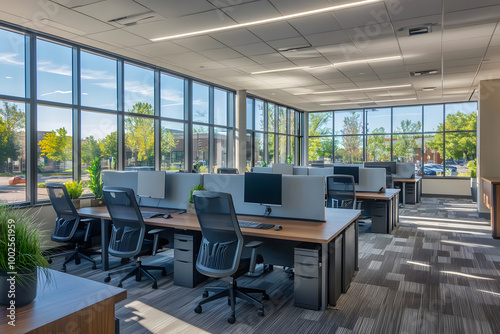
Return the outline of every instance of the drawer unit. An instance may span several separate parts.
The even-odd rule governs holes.
[[[294,287],[294,306],[315,310],[319,310],[321,305],[321,250],[321,246],[316,244],[302,243],[294,248],[294,266],[295,270]]]
[[[174,284],[177,285],[192,288],[207,278],[207,277],[199,273],[196,269],[196,260],[201,239],[201,234],[197,233],[191,234],[174,234]]]
[[[388,230],[387,221],[388,220],[387,203],[384,201],[373,201],[371,204],[371,208],[372,228],[371,233],[388,233],[387,228]]]
[[[406,203],[404,204],[416,204],[417,200],[417,193],[416,184],[414,183],[408,183],[406,184],[405,193],[405,199]]]
[[[328,296],[330,305],[335,305],[342,292],[342,274],[343,270],[342,266],[343,264],[343,244],[344,236],[345,235],[341,234],[329,243],[329,287]]]

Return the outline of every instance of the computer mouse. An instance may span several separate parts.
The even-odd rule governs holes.
[[[173,217],[169,214],[166,214],[162,217],[166,219]]]
[[[280,225],[275,225],[274,230],[278,230],[276,231],[282,230],[282,226]]]

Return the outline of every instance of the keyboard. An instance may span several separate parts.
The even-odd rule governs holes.
[[[266,224],[255,222],[250,221],[238,220],[240,228],[241,227],[249,228],[268,229],[272,228],[276,225],[269,224]]]
[[[154,212],[142,211],[141,214],[143,218],[153,218],[161,215],[160,214],[159,212]]]

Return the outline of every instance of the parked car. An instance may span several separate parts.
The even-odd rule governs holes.
[[[26,184],[26,180],[25,176],[16,176],[9,180],[9,185]]]

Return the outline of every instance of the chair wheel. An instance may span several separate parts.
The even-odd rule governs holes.
[[[141,281],[141,277],[137,276],[136,275],[135,279],[138,283],[139,282]]]
[[[106,278],[105,276],[104,282],[107,282],[105,283],[110,282],[111,278],[112,277],[108,276]]]
[[[233,324],[235,323],[235,317],[233,316],[231,316],[227,318],[228,323]]]
[[[93,264],[92,267],[93,271],[94,270],[97,268],[95,264]]]
[[[62,272],[66,272],[66,268],[64,265],[61,269]]]
[[[262,295],[262,299],[265,300],[269,300],[269,295],[265,293]]]
[[[263,317],[264,315],[264,309],[263,308],[259,308],[257,312],[259,316]]]
[[[162,276],[167,276],[167,272],[164,268],[161,273]]]
[[[121,281],[117,286],[117,287],[122,288],[123,287]]]
[[[209,292],[208,291],[204,291],[202,295],[203,298],[207,298],[209,296]]]
[[[50,264],[52,264],[53,260],[50,258],[46,261]]]
[[[198,314],[202,313],[202,309],[201,305],[198,305],[195,309],[194,311],[196,311],[194,312]]]
[[[81,261],[80,259],[75,259],[75,264],[78,265],[82,262]]]
[[[152,289],[157,289],[157,282],[154,282],[152,285]]]

